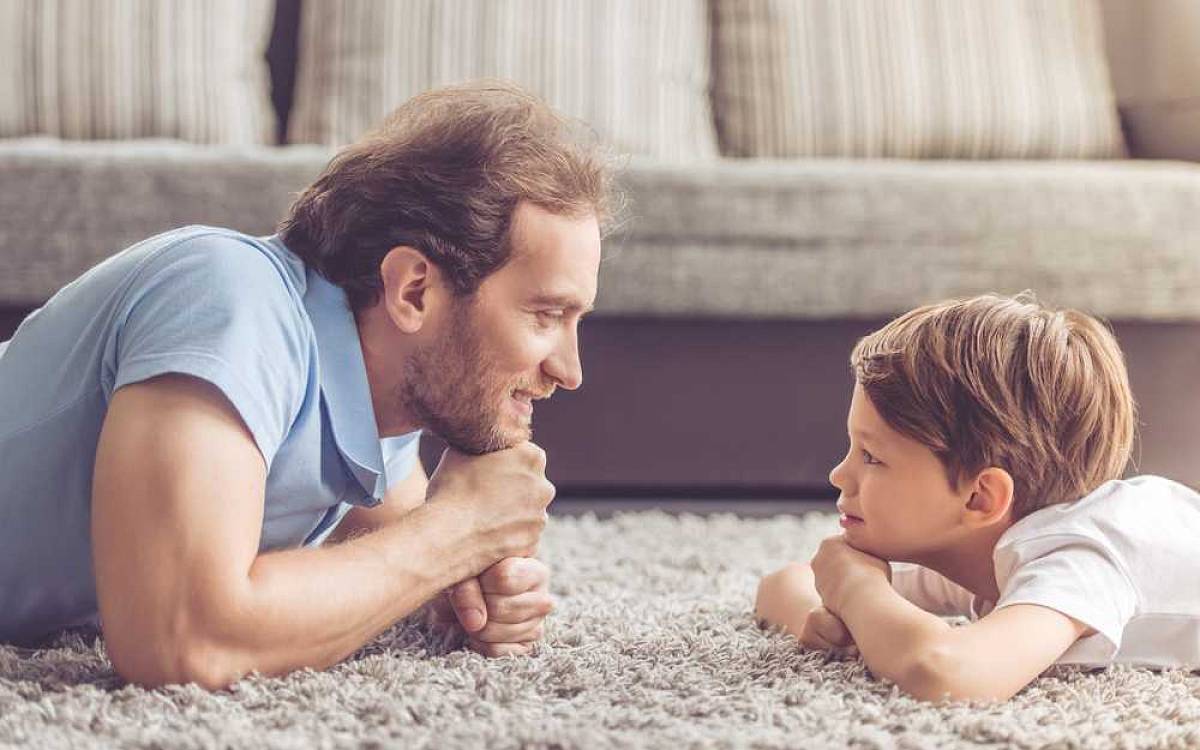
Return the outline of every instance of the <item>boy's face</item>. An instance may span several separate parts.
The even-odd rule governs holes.
[[[856,384],[848,417],[849,453],[830,473],[830,482],[840,490],[838,505],[847,542],[855,548],[886,560],[921,562],[945,547],[959,527],[963,508],[970,491],[958,492],[950,483],[943,465],[929,447],[894,430],[886,423],[860,385]]]

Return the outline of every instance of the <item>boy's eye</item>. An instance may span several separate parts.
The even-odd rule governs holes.
[[[863,449],[861,452],[864,463],[871,465],[880,464],[881,462],[877,459],[867,450]]]

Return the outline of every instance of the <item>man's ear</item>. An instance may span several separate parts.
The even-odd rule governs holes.
[[[406,246],[398,246],[391,249],[382,260],[380,268],[382,283],[382,303],[389,317],[400,330],[409,334],[418,332],[425,321],[438,276],[437,267],[416,249]]]
[[[1014,484],[1011,475],[1004,469],[997,467],[989,467],[980,472],[972,482],[971,493],[964,507],[964,523],[977,528],[991,525],[1007,517],[1011,509],[1014,498]]]

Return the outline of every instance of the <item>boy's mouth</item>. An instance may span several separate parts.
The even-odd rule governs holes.
[[[853,526],[861,525],[865,523],[864,519],[862,517],[846,512],[839,503],[838,510],[840,514],[839,523],[844,528],[849,528]]]

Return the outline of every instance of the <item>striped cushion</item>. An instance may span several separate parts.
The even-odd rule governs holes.
[[[290,141],[338,145],[351,141],[379,122],[387,112],[417,93],[440,85],[487,77],[508,79],[526,87],[568,115],[583,119],[617,150],[681,161],[716,156],[716,142],[708,101],[709,36],[705,0],[455,0],[345,0],[341,2],[306,2],[303,11],[295,106],[289,122]]]
[[[118,139],[166,137],[202,143],[247,144],[273,142],[275,128],[264,55],[274,8],[273,0],[5,0],[0,3],[0,107],[0,137],[42,134],[71,139]]]
[[[787,157],[1105,158],[1125,154],[1104,53],[1101,20],[1094,0],[714,0],[714,106],[723,153],[736,156]]]

